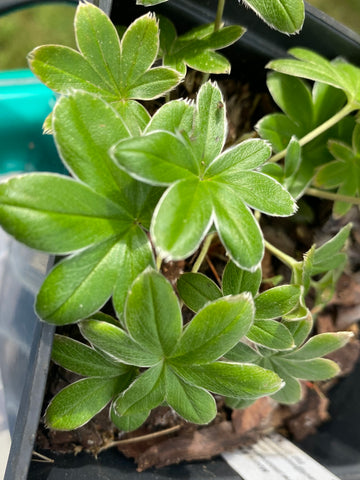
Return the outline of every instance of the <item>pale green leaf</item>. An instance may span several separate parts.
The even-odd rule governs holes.
[[[173,89],[180,81],[182,77],[182,74],[171,68],[163,67],[156,67],[147,71],[126,88],[125,93],[126,98],[145,100],[149,100],[157,98],[161,96],[166,92]]]
[[[284,369],[293,377],[305,380],[315,381],[326,380],[335,376],[339,373],[340,369],[336,363],[328,359],[320,358],[305,360],[291,360],[284,357],[277,357],[274,361]]]
[[[308,360],[317,358],[328,354],[335,350],[341,348],[348,343],[348,342],[353,336],[353,332],[337,332],[335,333],[325,333],[316,335],[312,337],[299,349],[286,355],[286,359],[299,360]]]
[[[342,260],[343,254],[340,253],[344,248],[352,228],[352,224],[348,224],[341,229],[334,237],[320,247],[315,249],[313,263],[311,272],[313,276],[314,275],[328,271],[333,263],[340,255]]]
[[[125,101],[116,102],[112,104],[113,108],[117,111],[122,118],[126,118],[126,125],[129,131],[132,136],[137,136],[141,134],[145,129],[150,120],[150,116],[148,112],[143,105],[136,101],[132,100]]]
[[[155,112],[146,130],[146,134],[158,130],[165,130],[174,134],[178,131],[185,132],[190,136],[193,128],[193,124],[195,109],[194,105],[189,102],[181,100],[175,100],[165,104]]]

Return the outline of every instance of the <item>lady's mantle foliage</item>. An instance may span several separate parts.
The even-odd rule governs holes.
[[[151,226],[152,237],[161,256],[170,259],[181,259],[190,255],[198,248],[213,222],[224,245],[234,262],[245,269],[255,269],[262,259],[264,247],[262,233],[249,208],[250,207],[270,215],[286,216],[294,213],[296,209],[295,202],[287,191],[276,181],[257,170],[270,158],[271,150],[267,143],[260,140],[248,140],[222,152],[226,137],[226,113],[221,92],[216,84],[208,82],[202,86],[198,94],[196,105],[183,101],[173,101],[160,108],[149,123],[144,136],[123,140],[113,148],[112,155],[118,165],[135,178],[153,185],[168,186],[155,211]]]
[[[130,136],[123,119],[111,106],[95,95],[83,92],[77,92],[68,97],[62,97],[57,104],[53,116],[53,131],[60,155],[74,178],[43,173],[19,176],[0,186],[0,217],[2,226],[19,240],[34,248],[56,254],[72,254],[55,266],[46,279],[39,292],[36,306],[40,317],[52,323],[61,324],[74,322],[94,313],[113,295],[113,302],[117,312],[121,316],[127,291],[136,276],[153,262],[151,245],[140,223],[147,226],[159,194],[153,188],[137,182],[115,166],[107,152],[118,139]]]
[[[183,327],[181,311],[178,300],[170,283],[159,273],[149,268],[135,280],[126,302],[124,328],[120,327],[116,320],[102,314],[81,322],[80,327],[83,335],[95,349],[61,336],[56,336],[53,353],[53,360],[66,368],[87,377],[63,389],[51,402],[46,413],[46,422],[50,427],[61,430],[77,428],[89,420],[111,400],[112,419],[122,429],[131,430],[143,423],[151,409],[165,402],[187,420],[196,423],[209,423],[216,414],[215,401],[209,391],[237,398],[252,400],[264,395],[275,393],[281,386],[281,380],[277,375],[259,366],[219,360],[226,352],[233,348],[247,332],[253,323],[254,305],[250,294],[246,293],[222,298],[208,304],[200,310],[187,326]],[[138,367],[147,369],[139,375]]]

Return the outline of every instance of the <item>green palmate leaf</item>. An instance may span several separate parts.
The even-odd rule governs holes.
[[[151,227],[151,234],[161,258],[176,259],[181,259],[189,256],[196,251],[211,226],[212,220],[212,206],[206,183],[202,182],[195,178],[194,180],[184,180],[174,184],[162,197],[155,211]]]
[[[324,356],[344,346],[353,336],[352,332],[338,332],[336,333],[325,333],[317,335],[311,338],[299,349],[292,353],[287,354],[286,357],[287,359],[298,360],[309,360]]]
[[[300,379],[316,381],[329,379],[338,374],[340,369],[336,363],[330,360],[321,358],[306,360],[295,360],[284,357],[278,357],[273,361],[284,368],[292,376]]]
[[[221,49],[230,45],[240,38],[245,31],[242,27],[235,25],[224,27],[214,32],[214,24],[201,25],[178,37],[174,24],[168,19],[160,15],[159,17],[160,27],[160,41],[163,54],[163,63],[176,69],[184,74],[186,73],[186,67],[189,66],[200,71],[210,73],[229,73],[231,66],[227,59],[213,50]]]
[[[345,254],[341,252],[344,248],[352,228],[352,224],[348,224],[339,231],[337,235],[327,242],[315,250],[312,268],[312,275],[316,275],[320,273],[327,272],[328,270],[338,266],[338,264],[341,264],[345,256]]]
[[[274,320],[256,320],[250,329],[246,336],[250,340],[255,343],[266,347],[267,348],[277,350],[288,350],[295,347],[292,335],[286,326]]]
[[[222,298],[215,301],[207,305],[201,310],[197,314],[187,326],[171,357],[171,362],[175,361],[176,365],[203,364],[207,364],[215,361],[233,347],[248,331],[253,321],[254,311],[252,299],[249,294],[241,294],[237,296]]]
[[[224,295],[236,295],[240,293],[248,291],[254,296],[258,293],[262,278],[262,273],[260,268],[259,268],[253,272],[246,271],[236,266],[234,262],[229,261],[226,266],[224,270],[222,281],[222,289]]]
[[[313,51],[301,48],[294,48],[288,51],[296,59],[286,59],[274,60],[269,63],[268,67],[285,74],[296,76],[324,83],[343,90],[352,104],[353,108],[358,108],[360,101],[360,89],[357,79],[360,73],[359,69],[343,60],[338,60],[331,62]]]
[[[213,220],[220,237],[231,258],[238,266],[248,270],[256,269],[262,258],[264,250],[262,234],[248,206],[273,215],[291,215],[296,209],[294,201],[288,192],[277,182],[268,176],[253,170],[264,164],[270,155],[270,148],[265,142],[258,140],[249,140],[220,154],[225,136],[225,109],[220,92],[216,84],[206,83],[200,89],[195,110],[186,103],[181,106],[180,101],[172,102],[159,113],[154,125],[166,128],[165,124],[168,118],[172,133],[159,130],[152,131],[153,125],[149,127],[150,133],[138,139],[127,139],[116,145],[112,152],[114,160],[132,176],[150,184],[170,186],[159,202],[152,220],[151,231],[155,245],[162,258],[180,259],[191,255],[198,247],[210,227]],[[176,121],[185,130],[180,134],[176,126]],[[190,111],[194,111],[194,124],[190,118]]]
[[[68,337],[56,334],[54,340],[52,350],[52,360],[56,363],[69,370],[83,376],[112,377],[123,375],[129,371],[129,366],[119,363],[112,362],[108,360],[102,355],[93,349],[83,343],[74,340]]]
[[[120,41],[117,31],[107,16],[98,8],[88,3],[79,5],[76,12],[75,21],[75,33],[80,53],[67,47],[56,46],[49,46],[39,47],[32,51],[29,58],[31,68],[38,77],[48,86],[57,92],[65,94],[71,89],[79,89],[98,94],[107,101],[116,102],[120,100],[139,99],[151,99],[162,95],[167,91],[175,87],[181,77],[177,71],[164,67],[158,67],[154,73],[149,69],[157,56],[159,45],[159,32],[155,17],[150,14],[137,18],[128,28]]]
[[[330,189],[337,188],[337,194],[357,198],[360,194],[360,155],[354,148],[341,142],[333,140],[329,142],[329,152],[337,159],[320,167],[315,178],[315,184],[325,189]],[[333,211],[333,215],[338,218],[346,214],[350,209],[352,205],[350,202],[343,202],[341,199],[334,202]],[[358,129],[356,128],[355,134]]]
[[[221,395],[233,397],[248,398],[257,398],[266,395],[275,393],[282,385],[281,379],[273,372],[255,365],[241,364],[222,362],[215,362],[207,365],[184,367],[176,365],[175,371],[188,382],[195,385],[200,386],[208,390]]]
[[[243,3],[251,8],[268,24],[277,30],[284,33],[297,33],[302,27],[305,15],[303,0],[274,0],[270,2],[266,0],[243,0]]]
[[[247,363],[256,363],[261,357],[255,350],[245,343],[239,342],[238,344],[226,353],[226,359],[230,360],[234,362]]]
[[[129,379],[129,375],[126,374],[121,377],[108,377],[102,378],[96,377],[83,379],[72,384],[66,387],[57,394],[50,403],[45,414],[45,421],[48,427],[57,430],[73,430],[85,424],[106,406],[117,393],[128,386]]]
[[[255,299],[255,304],[256,312],[255,316],[257,320],[263,320],[272,319],[284,316],[297,306],[302,292],[301,287],[297,285],[283,285],[267,290],[259,295]]]
[[[63,177],[58,175],[37,173],[20,176],[0,185],[0,218],[3,228],[19,240],[31,247],[51,253],[64,254],[93,244],[100,243],[111,237],[123,234],[131,226],[132,220],[128,213],[118,205],[97,194],[85,185],[67,177]]]
[[[150,352],[160,356],[167,356],[171,354],[181,334],[182,326],[181,312],[177,298],[171,285],[161,274],[151,270],[147,270],[135,280],[127,299],[125,314],[126,326],[131,337]]]
[[[148,412],[163,402],[165,398],[165,366],[161,363],[151,368],[150,368],[136,378],[134,382],[114,401],[114,409],[118,415],[136,415],[142,412]]]
[[[196,273],[188,272],[181,275],[177,282],[177,289],[181,298],[188,307],[195,312],[199,311],[202,308],[208,303],[222,297],[221,289],[210,279],[206,276],[200,273]]]
[[[118,361],[126,364],[144,367],[156,365],[161,359],[161,355],[156,355],[148,351],[133,340],[120,328],[107,322],[89,319],[91,320],[85,320],[80,323],[80,329],[82,334],[92,345]]]
[[[173,409],[187,421],[198,424],[207,424],[216,417],[217,410],[215,401],[212,395],[205,390],[187,383],[169,368],[167,368],[165,376],[166,388],[166,401]]]
[[[140,427],[145,421],[149,415],[150,411],[144,412],[140,412],[136,414],[123,416],[119,415],[116,411],[113,403],[110,412],[110,418],[111,420],[119,430],[126,431],[131,431],[136,429]]]

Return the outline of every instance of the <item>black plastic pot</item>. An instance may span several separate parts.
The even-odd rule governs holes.
[[[27,340],[33,347],[27,364],[22,367],[27,368],[26,381],[14,433],[5,480],[46,479],[50,480],[115,479],[132,480],[141,475],[142,480],[195,478],[200,479],[216,478],[225,480],[236,480],[241,478],[220,458],[205,463],[199,462],[169,467],[159,470],[152,470],[137,474],[135,465],[115,450],[104,452],[96,459],[84,453],[75,456],[53,454],[54,463],[30,462],[45,386],[54,327],[37,321],[32,337]],[[248,78],[253,77],[263,84],[265,79],[264,66],[269,59],[286,55],[286,51],[293,46],[309,47],[330,58],[340,55],[355,63],[360,64],[360,37],[317,10],[308,5],[304,28],[299,35],[290,37],[280,34],[264,25],[252,12],[244,8],[235,1],[228,1],[224,16],[225,22],[242,24],[249,30],[238,43],[226,51],[233,64],[233,74]],[[360,400],[359,365],[356,371],[342,382],[340,387],[332,392],[331,421],[322,427],[317,434],[308,438],[302,445],[305,450],[343,480],[360,480],[360,410],[358,406]],[[178,30],[185,30],[195,25],[213,20],[217,0],[171,0],[153,9],[170,17],[177,25]],[[123,24],[148,10],[135,5],[135,0],[118,0],[113,3],[111,14],[113,21]],[[8,11],[14,4],[18,6],[33,3],[29,0],[5,0],[8,4]],[[111,1],[100,1],[100,6],[109,7]],[[20,325],[24,318],[14,319]],[[33,315],[29,308],[29,316]]]

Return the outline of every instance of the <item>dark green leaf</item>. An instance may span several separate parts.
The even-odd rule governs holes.
[[[295,346],[292,336],[286,326],[274,320],[256,320],[247,334],[247,338],[253,342],[274,350],[289,350]]]
[[[200,273],[194,273],[188,272],[181,275],[177,282],[177,289],[181,298],[188,307],[195,312],[199,311],[202,308],[208,303],[222,297],[222,294],[218,286],[208,277]]]
[[[287,314],[296,307],[300,300],[300,296],[302,292],[301,287],[297,285],[283,285],[267,290],[259,295],[255,299],[255,304],[256,312],[255,316],[256,320],[264,320],[277,318]]]
[[[259,268],[253,272],[246,271],[236,266],[234,262],[229,261],[226,266],[224,270],[222,281],[222,287],[224,295],[235,295],[244,292],[249,291],[254,297],[257,293],[262,279],[262,275],[261,268]]]

